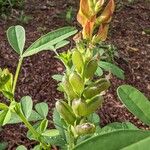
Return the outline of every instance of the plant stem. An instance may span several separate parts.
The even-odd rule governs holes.
[[[50,146],[46,145],[48,144],[43,143],[43,142],[40,137],[41,136],[33,127],[28,121],[23,114],[19,111],[17,110],[19,109],[14,110],[16,111],[16,113],[20,118],[25,125],[29,130],[30,132],[31,130],[31,132],[38,141],[42,144],[43,148],[47,150],[50,149]]]
[[[74,147],[74,138],[72,134],[71,127],[69,125],[68,129],[69,141],[68,145],[69,143],[68,148],[68,150],[72,150]]]
[[[12,93],[14,96],[15,91],[18,78],[21,67],[23,60],[22,56],[19,60],[16,71],[13,84]]]

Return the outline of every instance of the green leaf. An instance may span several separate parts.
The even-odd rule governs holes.
[[[124,78],[124,71],[114,64],[109,63],[104,61],[99,61],[99,67],[100,67],[107,71],[110,71],[111,73],[119,78],[124,80],[125,76]]]
[[[57,81],[62,81],[63,75],[57,74],[55,75],[53,75],[52,78]]]
[[[22,98],[21,101],[21,109],[26,118],[29,118],[32,112],[33,104],[31,97],[27,96],[26,96]]]
[[[11,112],[8,108],[8,110],[1,111],[0,114],[0,125],[2,126],[6,125],[9,121],[11,117]]]
[[[13,76],[9,71],[7,68],[2,70],[0,67],[0,92],[2,92],[2,94],[6,97],[4,98],[11,99],[13,98],[12,90],[13,82]]]
[[[20,55],[22,55],[25,43],[25,31],[23,27],[18,25],[17,26],[13,26],[8,29],[7,32],[7,37],[10,44],[15,51]]]
[[[17,147],[16,150],[27,150],[27,148],[25,146],[21,145]]]
[[[53,114],[53,119],[54,125],[57,130],[59,130],[60,136],[64,139],[66,140],[65,131],[65,129],[63,125],[62,120],[59,114],[55,108]]]
[[[105,134],[111,132],[113,132],[117,130],[138,130],[138,128],[136,126],[129,122],[117,123],[119,122],[113,122],[115,123],[111,123],[107,125],[101,129],[99,130],[98,134]]]
[[[103,74],[103,70],[99,67],[98,67],[95,74],[98,76],[102,76]]]
[[[37,122],[33,125],[32,126],[37,132],[41,134],[40,127],[40,125],[42,121],[39,121]],[[27,134],[27,138],[31,140],[36,140],[36,136],[35,138],[34,136],[30,130],[28,130]],[[42,137],[41,135],[40,137]]]
[[[55,45],[55,50],[56,50],[69,44],[70,42],[66,40],[64,40],[60,42]]]
[[[54,137],[59,135],[59,131],[56,129],[50,129],[52,130],[47,130],[43,133],[42,134],[43,136]]]
[[[63,146],[64,147],[66,145],[66,141],[59,135],[57,136],[52,137],[46,136],[44,136],[45,142],[51,145],[53,145],[61,147],[61,150]],[[66,150],[65,148],[64,150]]]
[[[0,103],[0,110],[4,110],[8,109],[8,106],[6,104],[2,103]]]
[[[40,126],[40,130],[41,132],[45,132],[45,131],[47,128],[48,124],[48,120],[46,119],[45,119],[41,122]]]
[[[48,105],[46,103],[42,102],[43,103],[39,103],[35,105],[35,109],[39,115],[43,118],[47,118],[46,117],[48,114]]]
[[[117,90],[117,93],[119,97],[119,99],[123,102],[130,112],[134,114],[136,116],[142,121],[146,124],[150,126],[150,102],[140,91],[133,87],[129,85],[124,85],[120,86]]]
[[[96,136],[89,139],[83,142],[75,147],[74,150],[110,150],[145,150],[149,150],[147,149],[150,142],[150,133],[149,131],[135,130],[121,130],[119,131],[112,132],[105,134]]]
[[[6,150],[8,144],[5,142],[1,142],[0,145],[0,150]]]
[[[35,121],[33,122],[38,121],[44,119],[36,112],[32,110],[32,112],[29,118],[28,117],[28,121]],[[20,119],[16,113],[12,113],[11,118],[7,124],[15,124],[23,122],[22,121],[21,119],[20,121]]]
[[[57,30],[51,32],[43,36],[36,41],[27,49],[23,55],[23,57],[31,56],[31,55],[35,54],[44,50],[53,50],[55,49],[55,45],[56,45],[57,49],[58,47],[60,48],[61,46],[66,45],[66,41],[64,45],[64,42],[60,44],[61,41],[63,41],[69,37],[75,34],[78,31],[74,28],[72,27],[63,27],[65,28],[61,28]],[[58,44],[59,42],[59,46],[57,45],[56,44]]]
[[[100,117],[95,113],[92,114],[88,116],[88,121],[94,123],[95,125],[99,125],[100,123]]]
[[[32,150],[41,150],[41,149],[40,145],[36,145]]]

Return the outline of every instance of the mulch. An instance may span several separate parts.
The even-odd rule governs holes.
[[[112,21],[108,43],[114,44],[117,48],[120,57],[116,59],[116,63],[125,71],[125,80],[120,80],[113,76],[111,80],[112,85],[105,97],[105,101],[102,107],[98,112],[101,118],[101,126],[105,126],[107,123],[129,121],[142,129],[149,129],[149,128],[132,115],[117,98],[116,90],[119,85],[126,84],[134,85],[148,97],[150,97],[150,36],[142,31],[150,27],[150,8],[147,1],[146,3],[142,0],[132,5],[125,5],[122,9],[117,11]],[[63,95],[57,91],[57,82],[52,79],[52,75],[63,72],[63,65],[58,60],[54,58],[54,53],[50,51],[45,51],[25,59],[22,68],[17,86],[16,95],[16,99],[19,100],[23,96],[29,95],[32,97],[34,104],[44,101],[48,103],[49,107],[49,119],[51,119],[52,111],[54,107],[56,100],[62,97]],[[73,5],[74,10],[76,14],[78,5],[76,2],[61,0],[62,1],[42,0],[42,4],[40,0],[29,0],[26,5],[24,14],[32,16],[32,19],[24,26],[26,30],[26,48],[34,41],[44,33],[63,26],[68,25],[68,22],[62,17],[66,9]],[[12,73],[15,73],[16,65],[19,57],[13,52],[7,41],[5,31],[12,25],[20,24],[20,22],[16,19],[18,14],[15,10],[13,13],[13,17],[7,20],[0,20],[0,67],[4,68],[8,67]],[[32,148],[35,143],[34,141],[29,141],[26,137],[26,130],[23,124],[17,125],[8,125],[4,127],[0,134],[0,140],[8,142],[8,149],[11,150],[16,149],[17,146],[22,144],[28,147],[28,149]],[[76,26],[78,25],[74,17],[74,21],[70,25]],[[6,100],[2,97],[0,97],[3,102]],[[62,49],[66,50],[67,48]]]

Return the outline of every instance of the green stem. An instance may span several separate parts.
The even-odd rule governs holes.
[[[19,61],[16,71],[13,84],[12,93],[14,96],[15,91],[18,78],[21,67],[23,60],[22,56],[19,60]]]
[[[74,135],[73,137],[70,125],[68,128],[69,138],[69,144],[68,142],[69,146],[68,144],[68,150],[72,150],[74,148],[75,144]]]
[[[25,125],[34,136],[42,145],[43,148],[47,150],[50,149],[50,146],[46,145],[48,144],[43,143],[43,142],[40,137],[42,136],[33,128],[33,127],[28,121],[23,114],[19,111],[18,110],[16,107],[15,111],[16,113],[20,118]]]

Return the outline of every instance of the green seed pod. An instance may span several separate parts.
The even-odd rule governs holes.
[[[102,104],[104,100],[102,96],[98,95],[97,96],[93,97],[95,98],[89,99],[86,101],[88,108],[88,110],[89,114],[95,112]]]
[[[56,109],[59,113],[62,118],[69,124],[74,125],[74,123],[76,119],[76,117],[73,112],[71,107],[64,101],[57,101],[56,104]]]
[[[72,105],[73,112],[77,115],[75,116],[80,116],[78,117],[83,116],[87,116],[88,112],[88,108],[86,102],[82,101],[84,100],[79,99],[77,100],[73,100]]]
[[[93,60],[90,60],[85,68],[84,72],[85,78],[87,78],[88,79],[93,77],[95,72],[96,72],[98,65],[97,60],[95,59],[91,59]]]
[[[100,80],[96,82],[94,86],[88,87],[84,90],[83,95],[86,99],[90,99],[95,96],[100,94],[102,92],[106,90],[110,87],[110,82],[108,80],[104,79],[100,79]]]
[[[79,75],[75,72],[74,72],[70,74],[69,79],[70,82],[73,88],[73,89],[76,93],[76,95],[77,93],[80,97],[84,89],[84,82],[80,76],[81,75]]]
[[[81,74],[83,69],[84,63],[82,55],[78,50],[75,50],[72,55],[72,60],[73,64],[78,72],[79,73]]]
[[[68,78],[65,76],[62,81],[62,86],[63,88],[70,100],[72,100],[78,97],[76,93],[74,91],[70,83]]]
[[[75,128],[76,133],[80,136],[81,135],[91,134],[95,132],[96,128],[94,124],[88,123],[83,123],[85,124],[77,125]]]

